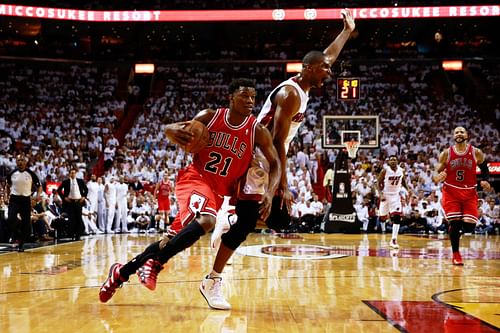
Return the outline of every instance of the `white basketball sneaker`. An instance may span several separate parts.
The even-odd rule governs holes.
[[[199,290],[206,300],[209,306],[214,309],[225,310],[230,310],[231,306],[225,299],[222,293],[222,277],[210,277],[207,275],[202,281],[200,285]]]
[[[390,243],[390,247],[394,249],[399,249],[399,244],[398,244],[396,239],[392,239]]]
[[[214,249],[218,249],[221,242],[221,238],[223,234],[229,231],[231,225],[232,225],[236,222],[237,218],[236,214],[231,214],[226,210],[221,209],[217,214],[216,224],[212,233],[211,238],[211,247]]]

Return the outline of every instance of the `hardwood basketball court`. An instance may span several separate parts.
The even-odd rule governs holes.
[[[154,235],[122,234],[87,238],[80,241],[36,248],[20,253],[0,249],[0,332],[10,333],[35,332],[233,332],[244,333],[284,332],[288,333],[317,332],[461,332],[500,332],[500,264],[500,237],[477,235],[463,237],[461,243],[465,267],[451,266],[449,240],[441,235],[399,235],[400,251],[390,251],[389,246],[390,235],[298,234],[286,235],[251,234],[224,274],[225,295],[234,308],[230,311],[211,310],[198,290],[201,279],[210,269],[215,254],[209,247],[209,238],[205,236],[191,248],[174,257],[160,274],[156,291],[152,292],[140,285],[135,275],[105,305],[98,301],[98,290],[108,273],[109,266],[115,262],[126,262],[160,236]]]

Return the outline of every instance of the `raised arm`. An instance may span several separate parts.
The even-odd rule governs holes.
[[[344,28],[341,32],[336,38],[323,52],[327,55],[329,64],[332,65],[336,60],[352,32],[355,28],[355,23],[350,10],[345,8],[342,12],[343,20],[344,24]]]

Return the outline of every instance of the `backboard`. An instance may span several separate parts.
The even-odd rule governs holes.
[[[333,116],[327,115],[323,117],[323,138],[322,142],[323,148],[345,148],[344,142],[352,140],[361,141],[360,148],[374,149],[379,147],[379,116]]]

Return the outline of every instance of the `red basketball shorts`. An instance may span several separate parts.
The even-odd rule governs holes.
[[[158,209],[161,213],[162,212],[170,211],[170,202],[169,198],[160,197],[159,199],[158,197]]]
[[[462,219],[467,222],[477,222],[478,212],[478,196],[476,191],[474,188],[468,189],[463,189],[454,187],[444,184],[442,192],[442,206],[447,220],[451,220]]]
[[[223,202],[223,197],[213,192],[210,186],[194,168],[189,167],[180,171],[179,170],[175,191],[179,207],[179,211],[168,231],[171,234],[177,234],[181,229],[195,218],[197,213],[204,215],[210,215],[216,218],[217,213]]]

